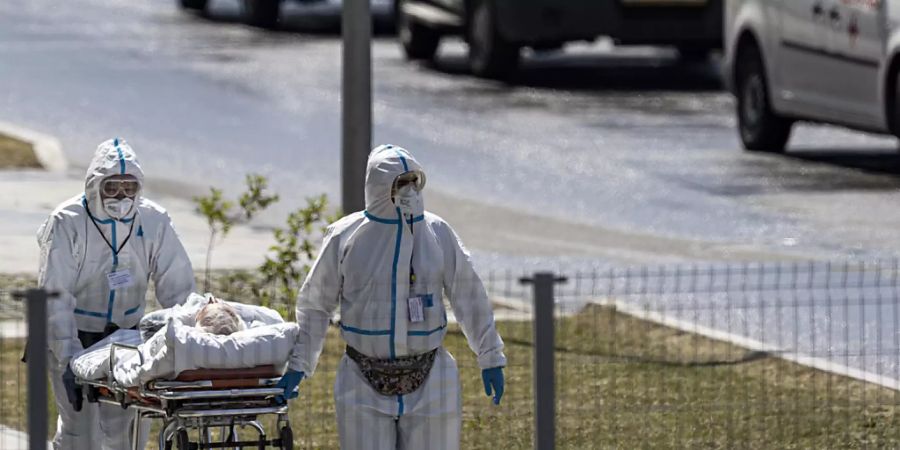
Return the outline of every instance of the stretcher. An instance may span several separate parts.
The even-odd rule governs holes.
[[[162,425],[158,434],[159,450],[228,449],[254,448],[262,450],[273,448],[288,450],[293,448],[293,432],[289,421],[287,404],[280,404],[275,398],[284,391],[275,386],[281,373],[274,365],[244,369],[185,370],[172,380],[153,380],[138,387],[125,387],[110,379],[96,380],[78,379],[79,383],[87,387],[89,401],[116,405],[135,411],[138,419],[162,419]],[[132,351],[142,355],[137,346],[115,343],[110,346],[109,373],[113,373],[117,351]],[[276,416],[276,435],[270,438],[259,418],[266,415]],[[142,421],[133,420],[132,450],[139,450]],[[239,440],[238,430],[248,427],[256,431],[257,440]],[[221,431],[218,442],[213,442],[213,432],[218,427]]]

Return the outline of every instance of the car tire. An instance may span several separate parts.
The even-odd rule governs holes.
[[[736,77],[737,114],[739,134],[745,150],[780,153],[784,151],[791,132],[793,121],[778,115],[773,111],[770,102],[768,83],[761,54],[758,48],[754,45],[749,45],[738,55]]]
[[[469,16],[469,31],[468,35],[470,68],[473,74],[481,77],[492,78],[505,78],[512,74],[518,67],[520,59],[520,47],[506,40],[500,35],[497,25],[496,10],[491,0],[478,0],[473,2],[473,9]]]
[[[280,0],[243,0],[243,19],[246,24],[258,27],[269,29],[275,28],[278,21],[280,10]]]
[[[887,111],[889,126],[891,133],[900,140],[900,69],[893,69],[891,75],[894,81],[893,90],[893,100],[889,103]]]
[[[179,5],[184,9],[190,10],[205,11],[209,0],[179,0]]]
[[[441,37],[439,33],[415,21],[414,19],[403,12],[403,5],[407,2],[404,0],[398,0],[395,14],[398,38],[403,48],[406,58],[410,60],[433,60],[440,43]]]

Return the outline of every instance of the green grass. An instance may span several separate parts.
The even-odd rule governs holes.
[[[720,448],[724,449],[859,448],[895,448],[900,446],[900,428],[897,414],[900,396],[894,391],[819,371],[712,340],[638,320],[604,307],[593,307],[576,316],[557,320],[557,390],[558,412],[557,435],[559,448]],[[507,392],[500,407],[493,407],[483,393],[479,372],[461,334],[455,329],[447,336],[446,347],[456,356],[460,366],[464,404],[463,447],[469,449],[531,448],[533,428],[531,362],[531,323],[499,323],[499,327],[508,345]],[[337,448],[337,438],[332,395],[335,368],[344,346],[335,330],[331,330],[317,375],[301,384],[301,398],[292,402],[291,416],[298,448]],[[23,429],[25,409],[25,366],[19,362],[21,341],[4,340],[0,349],[0,417],[5,425]]]
[[[35,154],[30,144],[8,136],[0,134],[0,169],[31,168],[40,168],[42,167]]]

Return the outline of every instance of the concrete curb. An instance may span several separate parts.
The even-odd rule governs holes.
[[[66,159],[62,151],[61,143],[55,137],[5,122],[0,121],[0,133],[31,144],[36,157],[41,164],[46,170],[54,172],[62,172],[67,170],[68,164]]]

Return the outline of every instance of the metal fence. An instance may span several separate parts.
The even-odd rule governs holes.
[[[569,282],[555,290],[560,311],[556,318],[557,417],[557,444],[565,448],[897,448],[900,444],[898,423],[900,376],[900,309],[897,260],[877,263],[787,263],[652,267],[569,274]]]
[[[47,315],[41,309],[46,303],[42,301],[28,303],[18,294],[25,294],[9,289],[0,289],[0,450],[15,449],[42,448],[38,446],[29,446],[29,427],[37,438],[34,442],[42,442],[46,449],[48,422],[54,420],[48,415],[46,391],[46,359],[27,366],[22,363],[28,327],[26,320],[26,309],[31,306],[31,316],[44,321]],[[45,389],[29,389],[33,384],[30,380],[38,380],[37,385]],[[46,326],[34,326],[42,331],[46,331]],[[10,287],[17,287],[14,283],[10,283]],[[32,292],[32,298],[39,292]]]
[[[665,266],[547,274],[537,286],[535,275],[501,272],[482,274],[507,353],[507,389],[500,406],[491,405],[482,388],[480,369],[451,311],[445,346],[458,359],[463,403],[462,448],[530,448],[538,444],[563,448],[900,448],[900,264],[897,260],[873,263],[792,263]],[[333,392],[337,365],[344,348],[337,325],[332,324],[316,375],[302,383],[300,398],[290,404],[297,448],[337,448],[337,430]],[[5,292],[0,292],[4,331],[0,338],[0,431],[26,430],[26,368],[18,361],[22,348],[23,308]],[[51,430],[54,418],[46,400],[36,410],[48,413]],[[294,302],[284,301],[270,306],[289,312]],[[25,447],[2,439],[0,449]],[[563,284],[553,282],[559,275],[567,278]]]

